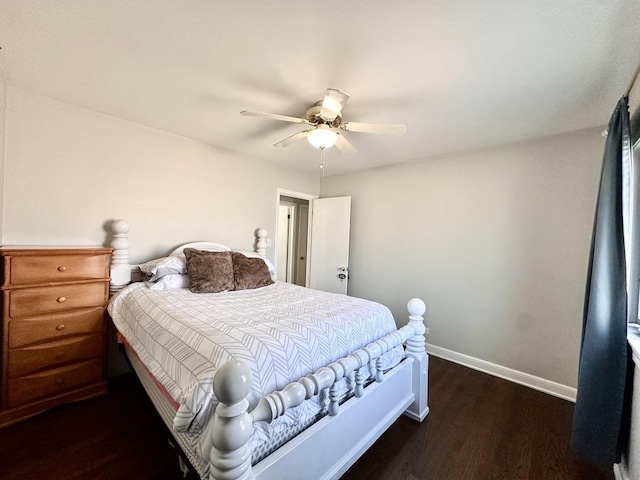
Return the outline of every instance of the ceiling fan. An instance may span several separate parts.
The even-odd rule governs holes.
[[[323,100],[317,102],[306,111],[305,118],[301,118],[283,115],[243,110],[239,113],[248,116],[254,116],[307,125],[311,128],[296,133],[274,144],[277,147],[285,147],[296,141],[306,137],[313,146],[323,150],[334,145],[343,153],[355,153],[356,150],[338,130],[349,132],[357,132],[383,134],[400,136],[405,134],[407,128],[403,125],[392,125],[352,122],[344,121],[342,117],[342,110],[349,99],[349,95],[339,90],[328,88]]]

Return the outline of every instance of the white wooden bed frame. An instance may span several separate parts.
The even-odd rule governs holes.
[[[213,388],[219,403],[213,416],[212,449],[209,462],[211,480],[294,480],[302,478],[327,480],[339,478],[402,413],[420,422],[430,413],[427,404],[428,382],[428,356],[425,350],[425,329],[423,317],[426,307],[420,299],[415,298],[408,301],[409,319],[408,324],[383,338],[261,399],[255,409],[248,411],[249,403],[246,398],[251,388],[251,370],[240,361],[228,361],[216,373]],[[329,389],[330,413],[252,467],[250,441],[254,422],[264,421],[269,422],[323,390]],[[122,219],[113,222],[111,289],[113,294],[131,282],[131,272],[137,268],[129,264],[127,233],[130,226]],[[383,372],[378,361],[374,377],[375,381],[365,387],[366,378],[360,369],[399,344],[405,344],[407,358],[389,372]],[[355,396],[339,405],[335,385],[340,379],[355,373]],[[256,233],[256,253],[266,257],[266,231],[260,228]],[[227,246],[206,242],[185,245],[171,253],[175,254],[187,246],[216,250],[230,250]],[[180,444],[185,441],[178,436],[175,440]]]

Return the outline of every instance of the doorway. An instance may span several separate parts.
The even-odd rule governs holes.
[[[310,200],[316,197],[302,196],[293,192],[278,192],[278,208],[276,252],[277,280],[307,287],[308,281],[309,222],[310,216]]]
[[[336,197],[320,199],[316,196],[277,188],[275,264],[277,268],[277,280],[326,291],[337,293],[347,294],[349,272],[348,268],[351,206],[351,197]]]

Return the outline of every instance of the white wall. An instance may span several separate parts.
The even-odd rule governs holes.
[[[3,245],[100,245],[108,243],[110,231],[105,230],[110,220],[124,218],[132,225],[129,237],[131,261],[135,263],[166,254],[177,245],[190,241],[213,240],[241,249],[253,250],[254,231],[261,226],[275,236],[277,187],[318,195],[319,178],[229,153],[201,143],[8,86],[6,90],[6,140]],[[116,345],[114,328],[110,325],[108,351],[108,374],[114,376],[126,372],[128,368]],[[269,247],[268,256],[273,259],[273,247]],[[4,83],[0,97],[4,103]],[[0,135],[4,129],[4,123],[0,123]]]
[[[164,254],[177,245],[188,241],[211,240],[226,243],[235,248],[253,249],[254,229],[263,227],[275,235],[277,187],[314,194],[319,190],[319,178],[218,149],[212,146],[38,95],[9,86],[7,90],[7,109],[5,179],[4,244],[84,245],[104,243],[106,239],[105,222],[122,217],[130,222],[131,261],[138,262]],[[273,247],[269,247],[268,254],[273,259]]]
[[[325,179],[322,185],[322,196],[351,195],[353,199],[350,293],[389,304],[400,324],[406,322],[405,301],[414,295],[424,298],[428,304],[429,343],[567,385],[575,386],[586,268],[603,142],[597,129],[490,150],[441,157]],[[211,146],[0,84],[0,103],[6,98],[6,138],[0,114],[0,141],[5,138],[4,244],[104,244],[107,234],[103,226],[109,219],[126,218],[131,224],[130,244],[133,262],[160,255],[186,240],[213,239],[241,248],[252,248],[254,228],[265,227],[275,235],[276,187],[318,195],[318,178],[220,150]]]
[[[443,348],[571,387],[576,384],[583,301],[591,233],[604,140],[600,128],[500,148],[444,156],[352,174],[327,177],[321,185],[321,196],[352,195],[352,227],[349,293],[388,304],[400,324],[406,323],[406,300],[417,295],[427,302],[428,343]]]

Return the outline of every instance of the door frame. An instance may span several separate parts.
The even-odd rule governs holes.
[[[281,201],[278,212],[278,225],[276,231],[276,241],[275,248],[279,255],[283,249],[283,244],[286,244],[286,257],[283,264],[277,263],[275,264],[278,271],[278,277],[283,277],[282,273],[279,268],[283,267],[284,275],[284,281],[290,282],[293,276],[294,238],[291,232],[291,228],[295,223],[295,204]],[[285,222],[283,216],[286,209],[288,221]],[[286,230],[286,241],[282,241],[285,239],[284,233],[281,229]],[[276,262],[281,258],[278,255]],[[279,237],[281,233],[283,234],[282,238]]]
[[[312,240],[311,235],[311,228],[312,224],[311,220],[313,213],[313,200],[318,199],[319,195],[310,194],[302,192],[298,192],[278,187],[276,189],[276,231],[274,237],[277,241],[279,237],[278,234],[280,210],[279,206],[282,196],[290,197],[308,201],[309,207],[309,213],[308,211],[309,220],[307,230],[308,236],[306,258],[306,267],[305,286],[309,286],[310,276],[310,262],[311,244]],[[274,264],[277,265],[278,257],[278,246],[275,244],[274,253]]]

